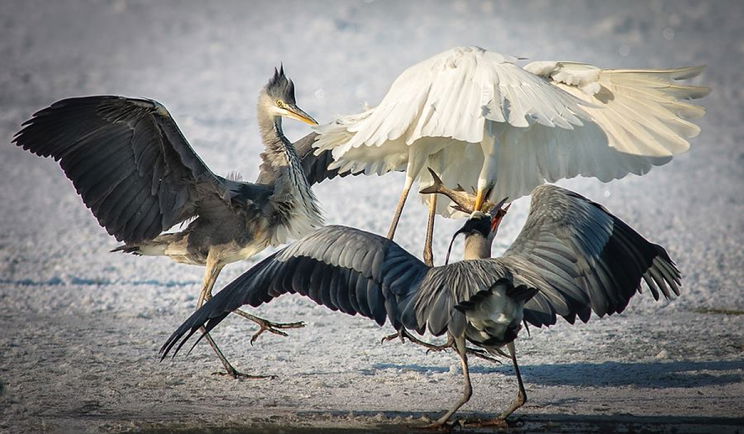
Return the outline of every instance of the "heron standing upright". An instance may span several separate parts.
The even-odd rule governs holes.
[[[685,101],[707,95],[709,88],[681,84],[676,81],[697,76],[703,67],[651,70],[611,70],[574,62],[533,62],[522,68],[515,64],[517,59],[477,47],[458,47],[443,52],[408,68],[396,79],[378,106],[360,113],[341,117],[317,129],[320,135],[314,146],[323,151],[332,151],[334,160],[330,167],[345,172],[380,175],[395,170],[406,170],[406,180],[388,234],[392,240],[410,188],[417,179],[424,187],[433,181],[423,167],[431,167],[449,187],[462,186],[476,191],[476,210],[480,209],[489,190],[495,198],[509,197],[514,200],[529,193],[537,185],[579,175],[597,178],[605,182],[624,177],[629,173],[644,174],[653,166],[667,163],[673,156],[689,149],[688,138],[696,136],[701,129],[689,120],[704,115],[704,109]],[[438,204],[434,194],[428,198],[430,211],[424,255],[426,263],[433,266],[431,243],[435,211],[449,217],[453,212],[448,202]]]
[[[560,315],[571,323],[578,318],[586,323],[593,312],[600,317],[623,311],[644,280],[656,299],[679,294],[680,273],[662,246],[651,243],[601,206],[575,193],[556,186],[544,185],[534,188],[529,216],[517,239],[500,258],[490,258],[490,249],[502,216],[500,204],[487,214],[476,210],[458,233],[466,234],[465,261],[431,268],[389,239],[357,229],[341,226],[323,227],[263,260],[232,282],[182,324],[161,348],[162,358],[175,348],[174,355],[201,326],[212,331],[230,312],[243,305],[258,306],[286,293],[298,293],[332,309],[353,315],[359,313],[383,325],[388,319],[396,330],[427,331],[436,336],[447,334],[450,345],[461,359],[465,385],[462,398],[433,425],[442,426],[470,398],[472,391],[469,374],[466,342],[470,342],[492,354],[500,354],[503,346],[508,347],[520,388],[517,398],[494,422],[502,421],[527,400],[513,345],[523,320],[536,326],[552,326]],[[466,208],[476,206],[474,198],[469,204],[458,204]]]
[[[178,262],[205,266],[204,279],[197,303],[197,308],[210,298],[217,277],[226,264],[251,257],[271,245],[279,245],[291,238],[297,238],[322,225],[323,219],[303,169],[303,163],[318,176],[333,177],[333,173],[316,168],[319,158],[312,155],[302,162],[282,130],[282,117],[288,117],[313,125],[317,122],[296,105],[293,82],[287,78],[281,67],[259,93],[257,114],[260,130],[265,146],[260,178],[265,183],[250,183],[224,178],[213,173],[193,150],[164,106],[155,101],[114,96],[95,96],[67,99],[57,102],[35,114],[14,137],[15,144],[37,155],[56,159],[88,207],[107,232],[125,244],[113,250],[142,255],[163,255]],[[264,331],[285,335],[281,328],[300,327],[302,323],[277,324],[244,312],[237,312],[261,326],[253,340]],[[250,377],[232,367],[211,338],[207,337],[229,375]],[[183,231],[163,233],[169,228],[193,219]],[[311,134],[303,143],[304,148],[310,149]]]

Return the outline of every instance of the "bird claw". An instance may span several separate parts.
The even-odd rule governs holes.
[[[479,358],[498,364],[502,364],[503,363],[499,360],[495,358],[490,356],[486,351],[474,348],[467,347],[466,350],[467,353]]]
[[[396,338],[400,338],[401,342],[404,343],[405,341],[405,336],[401,332],[397,332],[397,333],[385,336],[382,338],[380,343],[383,344],[388,341],[390,341]]]
[[[299,322],[285,323],[274,323],[267,320],[259,319],[253,319],[260,327],[258,331],[252,336],[250,341],[251,345],[265,332],[267,331],[274,334],[286,337],[289,335],[285,332],[282,331],[279,329],[301,328],[305,326],[304,322],[300,321]]]
[[[438,345],[423,341],[414,337],[404,330],[402,330],[396,333],[386,336],[381,339],[381,344],[385,343],[384,342],[392,340],[396,338],[400,338],[401,342],[405,344],[405,339],[407,339],[411,342],[425,347],[427,350],[427,355],[429,351],[442,351],[452,346],[452,345],[449,341],[442,345]]]

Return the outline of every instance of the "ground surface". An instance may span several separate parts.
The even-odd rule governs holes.
[[[108,93],[150,97],[165,103],[203,159],[220,174],[239,169],[247,180],[255,178],[260,148],[255,121],[255,95],[281,61],[297,85],[299,105],[322,121],[377,103],[394,77],[408,65],[455,45],[473,44],[530,59],[571,59],[609,67],[655,67],[709,64],[699,81],[715,89],[703,102],[708,112],[692,151],[647,175],[606,184],[576,179],[564,184],[601,202],[655,242],[665,245],[684,273],[684,295],[673,302],[655,302],[646,294],[635,298],[626,313],[576,326],[564,324],[523,334],[516,343],[530,401],[515,415],[514,431],[737,431],[744,418],[744,147],[744,64],[744,4],[737,2],[638,2],[599,7],[593,2],[355,2],[185,3],[75,0],[54,2],[0,1],[0,205],[0,432],[189,429],[260,430],[284,427],[401,430],[448,407],[461,389],[457,359],[451,354],[426,354],[418,346],[379,342],[390,331],[361,318],[333,313],[300,298],[286,297],[260,310],[274,320],[304,320],[308,326],[283,339],[269,334],[250,347],[251,324],[229,317],[214,335],[230,358],[243,371],[278,375],[275,380],[237,381],[211,374],[220,367],[206,345],[200,345],[189,355],[158,363],[157,349],[194,307],[202,269],[153,258],[138,258],[106,253],[117,244],[95,222],[55,163],[34,157],[10,145],[12,135],[32,112],[66,96]],[[336,181],[316,188],[329,223],[342,223],[384,234],[403,180],[399,175]],[[461,415],[485,418],[507,405],[517,390],[511,366],[473,362],[474,396]],[[425,209],[412,202],[399,229],[399,243],[419,253]],[[503,225],[501,248],[516,236],[528,208],[525,200],[518,202]],[[440,222],[435,254],[440,261],[457,222]],[[218,283],[219,288],[251,265],[240,263],[227,267]],[[297,138],[308,130],[290,122],[287,134]]]

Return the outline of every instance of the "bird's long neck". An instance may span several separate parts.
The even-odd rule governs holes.
[[[464,253],[464,260],[481,259],[491,258],[491,245],[492,241],[478,233],[474,233],[467,236],[465,240]]]
[[[276,212],[284,223],[276,234],[274,242],[276,244],[285,242],[289,238],[297,238],[304,235],[315,228],[323,224],[322,214],[306,177],[299,157],[292,143],[284,136],[280,118],[271,119],[271,132],[264,130],[264,125],[260,120],[259,122],[267,149],[271,149],[284,160],[279,178],[275,181],[273,199]]]
[[[283,142],[287,140],[284,136],[281,127],[281,119],[275,119],[275,116],[270,113],[261,106],[261,101],[259,101],[259,108],[257,114],[260,133],[265,149],[262,153],[262,157],[264,161],[275,167],[288,165],[288,161],[285,154],[285,146]]]

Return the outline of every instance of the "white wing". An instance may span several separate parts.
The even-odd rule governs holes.
[[[671,156],[687,151],[690,145],[686,139],[698,136],[700,128],[688,120],[702,117],[705,112],[703,108],[685,101],[702,97],[708,94],[710,89],[706,87],[679,84],[674,81],[695,77],[703,70],[703,66],[661,70],[603,70],[592,65],[570,62],[532,62],[523,69],[550,80],[552,84],[593,105],[584,109],[607,136],[606,144],[622,152],[638,155],[662,157]]]
[[[363,146],[372,147],[387,146],[388,142],[401,141],[409,146],[422,137],[442,137],[470,143],[480,143],[483,139],[486,121],[505,122],[516,127],[526,127],[534,123],[570,129],[582,124],[580,117],[588,118],[580,106],[590,104],[556,88],[535,75],[526,72],[514,64],[513,59],[475,47],[459,47],[442,53],[408,68],[395,80],[390,89],[378,106],[363,113],[342,117],[330,125],[317,129],[321,136],[314,146],[323,149],[335,148],[334,155],[340,157],[351,149]]]
[[[692,77],[701,71],[701,67],[666,70],[603,70],[587,64],[563,62],[534,62],[521,69],[513,63],[514,59],[475,47],[462,47],[446,51],[409,68],[397,78],[379,106],[362,113],[343,117],[319,129],[320,136],[315,145],[321,150],[332,149],[335,162],[332,167],[345,171],[381,174],[404,168],[411,153],[428,152],[427,162],[449,187],[475,188],[484,162],[483,148],[496,160],[495,188],[491,198],[517,198],[528,194],[536,185],[581,175],[607,181],[623,177],[629,173],[644,174],[654,166],[664,164],[674,155],[689,149],[687,139],[699,134],[700,128],[688,120],[704,115],[704,109],[685,100],[703,97],[709,90],[703,87],[678,84],[674,81]],[[423,170],[417,175],[422,186],[429,184],[428,172]],[[449,214],[447,201],[440,201],[439,213]]]

